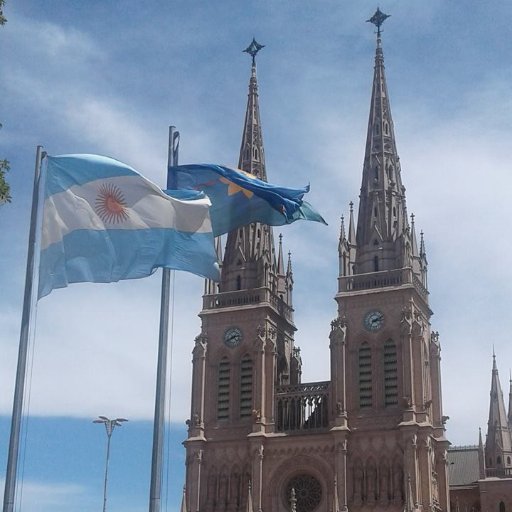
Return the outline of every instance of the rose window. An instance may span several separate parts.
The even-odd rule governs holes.
[[[296,507],[296,512],[312,512],[317,508],[321,501],[322,493],[322,488],[320,482],[313,476],[306,474],[299,474],[289,480],[286,486],[285,500],[288,507],[290,506],[290,502],[292,491],[292,487],[295,491]]]

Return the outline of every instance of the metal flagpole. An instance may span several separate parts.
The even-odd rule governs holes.
[[[25,379],[27,362],[28,345],[33,298],[33,280],[35,257],[36,231],[37,227],[39,192],[41,165],[44,155],[42,146],[37,146],[33,191],[26,274],[23,308],[15,385],[11,426],[4,494],[3,512],[13,512],[16,488],[16,477],[19,452],[21,424],[24,394]]]
[[[163,470],[165,404],[166,399],[167,359],[168,329],[169,315],[171,270],[163,268],[162,278],[159,339],[154,420],[151,475],[149,512],[160,512],[161,494],[161,489]],[[168,167],[178,165],[179,133],[174,126],[170,126],[169,133]],[[172,188],[172,178],[168,172],[167,181],[167,187]]]

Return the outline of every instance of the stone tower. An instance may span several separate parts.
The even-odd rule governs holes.
[[[338,317],[332,322],[329,344],[331,360],[330,379],[321,382],[301,383],[301,354],[295,346],[292,295],[294,282],[290,260],[285,267],[281,237],[276,251],[271,227],[256,223],[228,233],[219,286],[207,281],[201,314],[202,328],[194,347],[191,409],[186,447],[186,508],[191,512],[286,512],[447,511],[448,489],[446,474],[446,442],[441,408],[440,351],[438,333],[431,333],[427,283],[427,262],[423,237],[417,242],[413,219],[409,223],[386,83],[380,26],[386,17],[378,10],[371,20],[378,28],[371,104],[357,223],[351,205],[348,234],[343,223],[339,242]],[[264,153],[259,112],[255,57],[261,46],[254,41],[246,51],[253,57],[245,122],[239,161],[240,168],[266,180]]]
[[[493,355],[493,362],[490,397],[490,402],[487,435],[485,445],[485,465],[487,477],[508,477],[512,476],[512,433],[510,421],[512,417],[512,381],[509,396],[509,403],[508,418],[506,412],[504,399],[497,368],[495,355]]]
[[[378,11],[370,21],[377,26],[377,42],[372,92],[356,231],[351,206],[348,237],[343,225],[339,245],[340,271],[337,299],[339,317],[333,324],[331,339],[331,402],[337,406],[336,428],[345,432],[347,451],[345,489],[346,502],[349,510],[435,510],[447,510],[448,488],[446,474],[446,450],[449,444],[444,437],[441,397],[439,336],[431,331],[427,284],[427,263],[423,235],[417,243],[413,215],[409,223],[386,81],[380,26],[387,16]]]
[[[187,477],[186,482],[188,510],[205,512],[246,510],[250,481],[251,493],[257,510],[262,510],[262,502],[265,491],[263,485],[263,456],[265,438],[275,432],[275,394],[278,386],[298,383],[300,376],[300,357],[294,346],[293,336],[295,331],[292,304],[293,277],[290,260],[285,268],[281,236],[276,253],[272,227],[259,223],[253,223],[228,233],[222,264],[222,276],[219,284],[207,281],[201,314],[202,332],[196,339],[193,355],[192,399],[188,438],[185,443],[187,451]],[[254,40],[246,50],[252,57],[252,64],[246,113],[238,167],[266,181],[265,157],[259,111],[255,56],[262,47]]]

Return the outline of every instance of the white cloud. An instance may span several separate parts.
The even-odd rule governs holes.
[[[438,24],[442,2],[412,2],[393,13],[393,23],[409,21],[415,30],[385,29],[394,53],[385,46],[391,100],[410,212],[416,212],[417,229],[425,229],[430,268],[430,283],[434,328],[442,332],[445,412],[452,417],[449,434],[456,443],[476,440],[476,426],[486,424],[492,348],[494,343],[504,382],[512,356],[506,333],[511,244],[508,232],[510,175],[508,157],[511,109],[506,72],[491,68],[470,80],[446,76],[452,87],[439,92],[438,76],[424,76],[437,56],[416,53]],[[1,130],[17,158],[34,139],[45,138],[50,152],[88,151],[106,153],[126,161],[160,184],[165,173],[168,117],[182,132],[181,161],[208,160],[236,163],[245,103],[247,60],[234,61],[208,53],[208,63],[200,54],[215,34],[226,47],[245,34],[249,22],[238,24],[235,34],[205,29],[210,25],[191,8],[185,24],[188,33],[176,32],[168,49],[161,33],[122,37],[116,44],[158,41],[158,46],[141,52],[136,67],[100,39],[99,35],[78,23],[49,22],[12,16],[2,31],[7,41],[2,89],[8,114],[19,120],[16,131]],[[289,3],[285,9],[265,1],[255,19],[270,42],[259,62],[261,110],[269,176],[278,183],[300,185],[311,179],[310,201],[323,213],[331,226],[298,224],[283,228],[285,251],[291,248],[295,275],[297,341],[302,349],[305,380],[328,379],[327,337],[335,306],[339,216],[347,212],[350,199],[357,203],[363,158],[373,53],[373,32],[363,33],[363,19],[374,6],[360,5],[347,11],[332,33],[330,21],[316,12],[311,20]],[[111,411],[134,419],[152,417],[159,297],[159,276],[151,279],[108,286],[79,284],[56,292],[40,303],[32,391],[32,413],[40,415],[94,416]],[[201,279],[179,275],[176,305],[173,400],[179,421],[188,416],[192,344],[199,327]],[[7,356],[0,360],[2,388],[12,390],[20,311],[8,301],[15,296],[20,300],[21,270],[2,273],[2,282],[8,289],[0,316],[2,352]],[[1,247],[9,262],[25,258],[20,234]],[[12,224],[18,232],[27,228],[14,223],[26,214],[18,203],[12,206]],[[19,170],[19,189],[25,199],[29,196],[25,175]],[[471,67],[471,48],[458,57],[461,66]],[[273,33],[284,26],[294,27],[280,43]],[[1,394],[0,410],[9,414],[10,397]],[[169,62],[153,62],[151,57],[169,54]],[[439,64],[445,72],[452,65],[444,59]],[[461,401],[460,394],[478,398]]]
[[[85,512],[93,509],[88,506],[87,489],[81,485],[65,483],[45,483],[27,480],[19,483],[17,489],[17,493],[16,504],[20,505],[20,509],[29,510],[32,512],[46,512],[49,510],[56,512],[63,512],[70,509],[70,502],[75,510],[81,510]],[[5,479],[0,479],[0,485],[3,489],[5,485]]]

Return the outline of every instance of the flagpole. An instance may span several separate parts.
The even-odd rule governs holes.
[[[163,464],[166,390],[167,370],[167,354],[170,299],[170,282],[171,270],[164,267],[162,277],[160,320],[156,388],[154,417],[153,440],[151,474],[149,512],[160,512],[162,475],[163,471]],[[169,126],[168,167],[178,165],[179,133],[174,126]],[[172,188],[172,177],[167,173],[167,188]]]
[[[19,455],[20,438],[27,359],[33,298],[33,285],[37,221],[38,213],[39,188],[42,160],[44,156],[42,146],[37,146],[33,190],[27,261],[24,297],[19,346],[12,415],[4,495],[3,512],[13,512],[16,489],[17,466]]]

